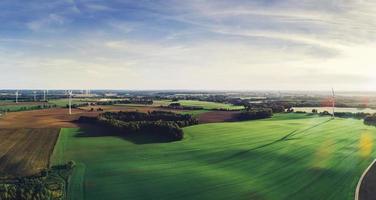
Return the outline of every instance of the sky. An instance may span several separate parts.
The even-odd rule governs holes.
[[[376,0],[370,0],[123,0],[0,0],[0,89],[7,89],[130,89],[134,90],[145,89],[239,90],[329,90],[333,87],[337,90],[376,90]]]

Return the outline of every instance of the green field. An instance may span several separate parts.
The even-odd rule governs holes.
[[[195,106],[202,107],[205,109],[227,109],[231,110],[244,109],[244,107],[242,106],[235,106],[231,104],[218,103],[214,102],[201,101],[191,100],[181,100],[177,102],[179,103],[183,106]]]
[[[69,99],[67,98],[63,99],[53,99],[48,101],[49,104],[51,104],[55,105],[59,107],[67,107],[65,106],[69,104]],[[72,99],[72,104],[81,104],[90,102],[89,100],[81,99]]]
[[[82,136],[86,130],[63,128],[52,159],[54,164],[74,159],[78,164],[70,186],[70,196],[88,199],[239,199],[292,200],[314,199],[327,200],[335,199],[342,200],[353,199],[356,184],[362,172],[371,162],[376,152],[372,149],[376,136],[376,128],[363,125],[362,121],[351,119],[331,119],[327,117],[310,117],[300,114],[281,114],[269,119],[245,122],[206,124],[184,128],[186,138],[182,141],[169,143],[143,143],[143,138],[129,139],[111,136],[92,137]]]

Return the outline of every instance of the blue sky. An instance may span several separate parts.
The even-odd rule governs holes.
[[[209,0],[193,0],[189,1],[175,0],[109,0],[105,1],[87,0],[32,1],[2,0],[0,4],[0,88],[70,88],[74,89],[91,88],[126,89],[203,89],[250,90],[259,89],[282,90],[323,90],[334,87],[340,90],[376,90],[376,59],[374,55],[376,38],[376,3],[372,0]]]

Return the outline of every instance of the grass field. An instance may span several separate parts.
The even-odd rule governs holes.
[[[153,100],[153,106],[167,106],[171,103],[173,102],[170,100]]]
[[[64,99],[53,99],[48,101],[49,104],[53,104],[59,107],[67,107],[65,106],[69,104],[69,99],[68,98]],[[81,104],[90,102],[89,100],[83,99],[72,99],[72,104]]]
[[[197,106],[202,107],[205,109],[227,109],[231,110],[242,109],[245,107],[241,106],[235,106],[231,104],[218,103],[214,102],[201,101],[189,100],[181,100],[177,102],[179,103],[183,106]]]
[[[251,199],[274,200],[331,199],[346,200],[353,199],[356,184],[363,170],[370,164],[375,153],[373,146],[376,136],[376,128],[363,125],[362,121],[350,119],[332,119],[325,117],[310,117],[299,114],[281,114],[270,119],[245,122],[204,124],[185,128],[185,139],[179,142],[167,143],[142,143],[111,136],[82,137],[83,129],[63,129],[60,136],[53,158],[54,164],[74,159],[79,165],[72,178],[70,194],[78,198],[93,199],[169,199]]]
[[[50,156],[54,147],[60,129],[0,129],[0,174],[14,176],[19,176],[32,175],[39,172],[39,171],[48,167]]]

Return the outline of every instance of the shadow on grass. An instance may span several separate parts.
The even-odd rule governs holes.
[[[169,138],[154,134],[146,133],[140,133],[128,134],[113,128],[90,124],[85,123],[81,123],[79,124],[78,124],[80,129],[79,133],[74,136],[77,137],[105,137],[109,136],[114,137],[118,137],[133,143],[136,144],[147,144],[160,143],[164,143],[175,142]]]
[[[217,162],[221,162],[235,158],[256,150],[264,148],[281,142],[301,139],[298,137],[294,137],[294,136],[305,133],[310,130],[320,126],[327,123],[331,121],[333,119],[330,119],[323,122],[321,122],[305,129],[300,131],[296,130],[290,132],[282,137],[278,139],[262,145],[256,147],[241,151],[225,158],[215,161]]]

